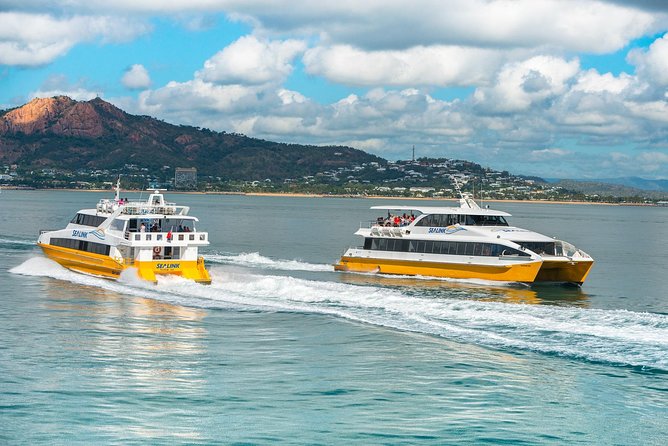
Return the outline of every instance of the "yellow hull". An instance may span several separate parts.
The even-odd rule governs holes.
[[[535,282],[560,282],[573,283],[581,285],[587,277],[593,265],[593,260],[562,261],[548,260],[544,260],[541,268],[536,278]]]
[[[405,275],[416,275],[462,279],[478,279],[496,281],[533,283],[541,267],[541,261],[537,261],[510,265],[485,265],[463,264],[429,262],[348,257],[344,256],[335,267],[335,271],[366,272],[374,272],[386,274]]]
[[[107,278],[118,279],[122,271],[130,267],[136,267],[139,277],[145,280],[156,282],[156,275],[177,275],[204,284],[210,284],[211,280],[208,272],[201,257],[196,261],[170,260],[163,260],[129,263],[118,261],[108,256],[51,245],[38,243],[47,257],[67,268],[75,271]]]

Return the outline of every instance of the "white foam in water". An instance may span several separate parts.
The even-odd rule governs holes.
[[[626,311],[511,304],[463,299],[424,297],[407,293],[400,289],[391,289],[369,285],[357,285],[309,280],[292,277],[231,272],[215,266],[211,268],[212,286],[201,285],[176,277],[161,277],[155,285],[124,278],[117,282],[85,276],[71,272],[46,259],[33,258],[10,271],[19,274],[47,276],[87,285],[96,286],[131,295],[137,295],[184,305],[247,310],[284,311],[324,314],[391,328],[427,334],[495,348],[514,348],[589,360],[668,370],[668,315]]]
[[[0,244],[10,244],[31,245],[35,245],[36,242],[34,240],[32,241],[18,239],[14,239],[0,238]]]
[[[333,271],[333,266],[326,264],[316,264],[308,263],[297,260],[287,260],[279,259],[275,260],[261,255],[257,252],[252,253],[230,254],[209,254],[204,256],[207,261],[218,263],[240,265],[250,267],[258,267],[277,270],[300,271]]]

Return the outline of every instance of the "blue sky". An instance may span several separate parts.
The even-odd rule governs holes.
[[[186,124],[284,142],[349,145],[391,159],[408,159],[415,144],[417,156],[445,157],[471,160],[496,169],[551,178],[608,178],[634,175],[646,178],[668,178],[668,2],[645,0],[494,0],[342,1],[329,5],[303,0],[287,2],[263,0],[117,0],[109,3],[98,0],[0,0],[0,108],[15,107],[35,98],[63,94],[85,101],[98,95],[131,113],[150,115],[177,124]]]

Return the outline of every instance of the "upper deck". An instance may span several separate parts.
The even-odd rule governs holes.
[[[500,216],[507,217],[512,216],[509,213],[501,211],[477,207],[442,207],[420,206],[374,206],[369,209],[375,210],[379,210],[407,212],[412,212],[416,211],[421,214],[436,215],[445,215],[449,214],[466,215]]]
[[[156,189],[151,193],[146,201],[138,200],[127,200],[119,198],[118,196],[114,199],[102,199],[96,204],[95,212],[112,214],[116,213],[120,216],[126,215],[131,216],[164,215],[185,216],[189,213],[189,206],[180,206],[175,203],[165,201],[164,197],[160,190]]]

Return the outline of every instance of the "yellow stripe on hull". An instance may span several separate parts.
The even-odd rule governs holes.
[[[494,265],[464,264],[429,262],[349,257],[344,256],[335,267],[335,271],[368,272],[374,272],[386,274],[407,275],[416,275],[462,279],[477,279],[497,281],[532,283],[541,267],[541,261],[537,261],[506,265]]]
[[[593,260],[562,261],[548,260],[543,260],[543,264],[536,278],[536,282],[560,282],[582,284],[587,277],[593,265]]]
[[[123,270],[132,267],[136,267],[139,277],[145,280],[156,282],[156,275],[177,275],[204,284],[211,284],[211,279],[201,257],[197,260],[188,261],[178,260],[162,260],[139,262],[132,264],[121,263],[108,256],[51,245],[38,243],[47,257],[67,268],[76,271],[108,278],[118,279]]]

